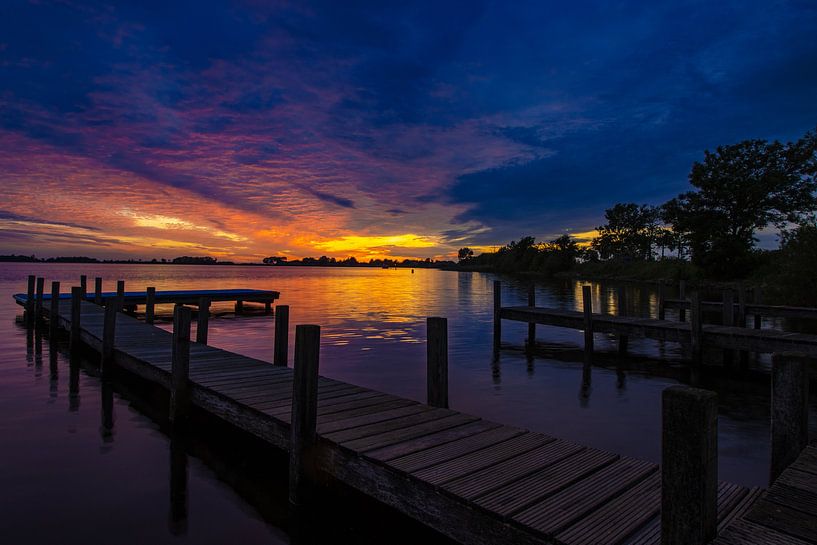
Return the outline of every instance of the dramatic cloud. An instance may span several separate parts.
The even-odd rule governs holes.
[[[817,124],[817,40],[817,8],[811,2],[620,2],[594,7],[533,2],[415,2],[397,6],[379,2],[115,2],[11,2],[0,7],[0,189],[0,252],[168,257],[191,252],[249,260],[269,255],[451,256],[459,246],[487,247],[529,234],[548,239],[567,231],[581,237],[600,222],[604,208],[618,201],[660,202],[685,189],[688,167],[707,148],[748,138],[794,139]]]

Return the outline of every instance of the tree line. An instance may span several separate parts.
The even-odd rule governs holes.
[[[460,249],[459,260],[462,267],[503,271],[534,271],[546,273],[565,271],[585,262],[618,263],[646,262],[669,259],[689,262],[706,277],[717,279],[744,278],[767,266],[769,259],[799,256],[801,266],[805,255],[813,254],[812,269],[817,260],[817,132],[811,131],[795,142],[749,140],[704,152],[704,159],[693,164],[688,177],[692,189],[660,205],[618,203],[605,211],[605,223],[597,228],[598,234],[587,247],[580,247],[568,234],[546,243],[537,243],[533,237],[526,237],[502,247],[498,251],[475,256],[469,248]],[[778,233],[781,245],[777,253],[757,249],[757,233],[767,229],[774,229]]]

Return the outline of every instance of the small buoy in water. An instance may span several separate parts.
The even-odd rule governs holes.
[[[412,268],[411,273],[414,274],[414,269],[413,270]]]

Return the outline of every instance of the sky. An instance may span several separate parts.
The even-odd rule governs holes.
[[[792,140],[817,127],[817,1],[789,1],[445,2],[168,1],[101,2],[4,0],[0,12],[0,253],[142,258],[207,255],[223,260],[256,261],[265,256],[404,257],[452,258],[459,247],[489,248],[530,234],[543,241],[568,233],[581,238],[603,222],[604,209],[619,201],[658,204],[689,188],[687,174],[704,150],[750,138]]]

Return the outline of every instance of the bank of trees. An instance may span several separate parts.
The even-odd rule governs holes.
[[[485,253],[475,256],[469,248],[463,248],[458,253],[460,267],[475,270],[492,270],[500,272],[538,272],[546,274],[551,274],[570,270],[578,261],[586,258],[586,250],[580,248],[576,240],[568,235],[564,235],[547,242],[536,242],[535,237],[527,236],[516,241],[512,241],[495,252]]]

